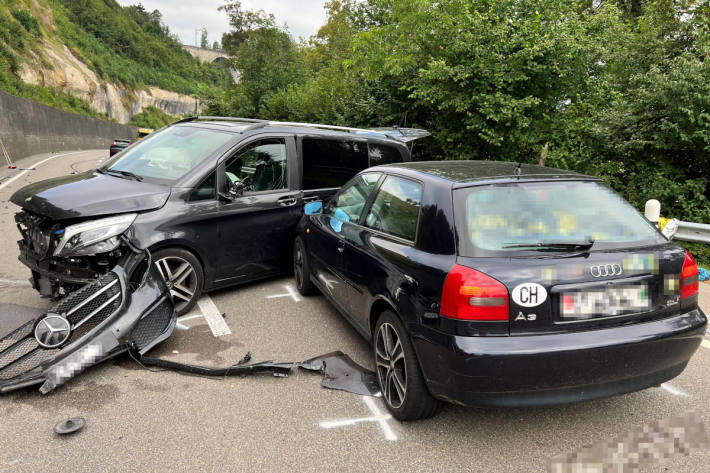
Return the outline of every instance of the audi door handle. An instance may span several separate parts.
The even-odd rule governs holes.
[[[341,253],[344,252],[345,246],[344,242],[340,241],[341,242],[338,242],[337,250]]]
[[[279,199],[278,200],[279,205],[284,206],[292,206],[296,204],[298,200],[294,197],[288,196],[287,197],[283,197]]]

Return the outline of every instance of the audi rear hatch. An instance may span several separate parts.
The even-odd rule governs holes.
[[[697,267],[685,250],[667,240],[633,207],[601,182],[593,180],[521,180],[514,182],[482,185],[455,189],[454,194],[461,287],[471,311],[489,322],[508,323],[510,335],[583,330],[597,327],[636,323],[675,315],[697,306]]]

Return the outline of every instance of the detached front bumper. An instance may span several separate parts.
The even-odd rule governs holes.
[[[458,404],[482,406],[541,406],[591,400],[640,390],[666,382],[681,373],[703,339],[708,321],[700,309],[696,309],[676,316],[644,323],[564,334],[496,337],[465,337],[449,335],[426,329],[412,339],[430,392],[437,398]]]
[[[46,393],[61,385],[88,367],[110,358],[133,347],[142,354],[171,335],[176,323],[175,311],[167,288],[154,266],[141,255],[128,262],[125,266],[142,268],[141,277],[129,279],[125,267],[117,266],[108,273],[61,300],[46,313],[36,318],[26,321],[14,330],[2,330],[6,335],[0,339],[0,393],[43,383],[41,392]]]

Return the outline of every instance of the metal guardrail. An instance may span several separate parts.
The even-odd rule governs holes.
[[[688,222],[673,220],[677,225],[677,229],[671,238],[683,241],[705,243],[710,245],[710,224],[705,224]],[[659,221],[668,222],[668,219],[661,219],[660,215],[661,209],[661,205],[659,201],[655,199],[646,201],[644,214],[646,218],[654,224],[658,225]]]
[[[678,231],[673,235],[673,239],[692,242],[697,242],[710,244],[710,225],[706,224],[695,223],[679,221],[678,224]]]

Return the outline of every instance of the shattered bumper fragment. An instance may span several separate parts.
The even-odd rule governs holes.
[[[20,322],[18,327],[0,327],[0,393],[41,384],[40,391],[45,394],[60,386],[87,368],[131,349],[143,354],[172,334],[176,321],[175,311],[166,286],[150,261],[149,255],[140,253],[127,260],[123,266],[116,266],[112,271],[61,300],[46,313]],[[7,323],[0,317],[0,324]]]

